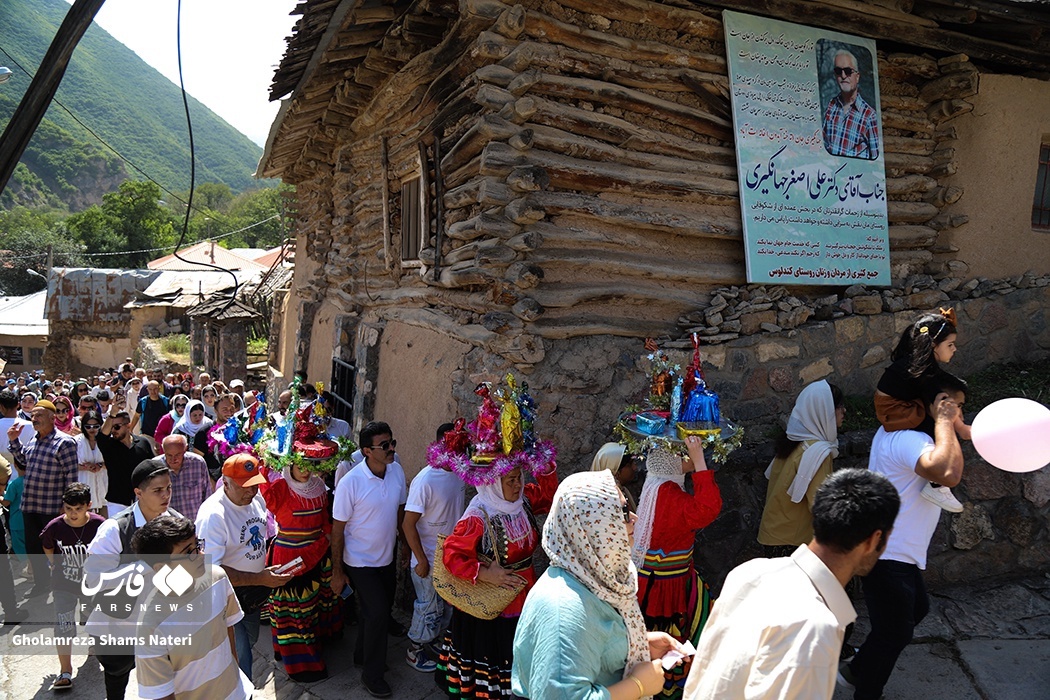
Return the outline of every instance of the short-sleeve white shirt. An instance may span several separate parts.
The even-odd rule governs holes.
[[[343,560],[349,567],[381,567],[390,564],[393,560],[398,521],[398,510],[407,500],[407,490],[404,472],[396,462],[388,465],[383,478],[375,476],[364,461],[351,469],[336,487],[333,508],[333,519],[345,522]]]
[[[921,496],[921,491],[929,481],[915,472],[916,465],[921,457],[935,448],[935,441],[927,434],[911,430],[887,432],[880,426],[873,439],[869,460],[869,469],[887,477],[899,493],[901,505],[885,550],[880,558],[914,564],[920,569],[925,569],[929,545],[939,520],[941,511],[939,507]]]
[[[455,473],[427,466],[413,478],[410,485],[405,510],[421,514],[416,527],[424,551],[431,565],[434,557],[438,535],[447,535],[451,533],[465,509],[466,485]],[[413,568],[418,562],[414,552],[410,560]]]
[[[219,489],[210,495],[201,505],[198,511],[196,523],[197,537],[203,540],[203,552],[212,564],[229,567],[235,570],[250,573],[260,573],[265,567],[267,527],[267,512],[263,498],[260,494],[256,494],[251,503],[245,506],[238,506],[229,499],[221,485]]]

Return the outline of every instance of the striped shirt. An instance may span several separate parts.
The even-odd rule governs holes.
[[[136,671],[140,698],[157,699],[173,695],[179,700],[246,700],[252,696],[253,687],[248,678],[241,673],[231,647],[227,630],[244,617],[229,579],[219,566],[212,566],[208,575],[197,580],[192,588],[176,598],[158,595],[149,602],[159,604],[155,615],[148,615],[140,625],[140,634],[146,634],[146,644],[136,647]]]
[[[876,111],[858,94],[851,106],[842,106],[839,94],[830,101],[824,115],[823,124],[824,146],[831,155],[862,158],[872,160],[877,159],[879,155],[879,126]]]
[[[62,496],[67,486],[78,481],[78,460],[77,447],[73,437],[56,429],[46,436],[35,435],[26,446],[19,440],[10,441],[10,450],[16,462],[24,467],[24,490],[21,508],[23,512],[54,516],[62,513]]]

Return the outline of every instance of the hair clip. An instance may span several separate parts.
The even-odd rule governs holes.
[[[918,331],[922,334],[927,334],[929,329],[928,330],[928,326],[922,326]]]

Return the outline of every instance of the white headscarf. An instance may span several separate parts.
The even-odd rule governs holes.
[[[298,482],[292,473],[292,466],[284,466],[281,474],[293,495],[305,502],[308,507],[312,508],[323,507],[325,503],[324,498],[328,490],[323,479],[312,472],[306,482]]]
[[[197,423],[192,422],[190,416],[196,406],[203,410],[204,406],[203,402],[198,400],[194,400],[189,402],[182,416],[174,426],[173,432],[179,432],[187,435],[189,440],[192,441],[200,430],[205,430],[213,426],[214,422],[205,416]]]
[[[520,492],[517,500],[511,502],[504,499],[501,479],[491,484],[484,484],[477,486],[477,493],[468,505],[463,517],[478,517],[482,519],[500,517],[509,540],[524,546],[528,544],[528,540],[533,537],[532,525],[525,511],[523,499],[524,489]]]
[[[626,447],[620,443],[612,442],[607,442],[598,451],[592,460],[591,471],[598,471],[607,470],[614,474],[618,472],[622,462]]]
[[[568,476],[559,486],[543,530],[542,544],[551,564],[568,572],[600,599],[614,607],[622,616],[628,631],[629,651],[623,674],[625,679],[636,664],[650,660],[645,624],[637,599],[638,573],[630,555],[630,544],[623,518],[618,489],[611,472],[603,470],[599,472],[582,472]]]
[[[787,491],[793,503],[799,503],[805,497],[813,478],[820,466],[829,455],[833,458],[838,457],[837,425],[833,395],[827,381],[821,380],[808,385],[800,392],[788,422],[787,435],[790,440],[801,442],[804,450],[797,473]],[[766,472],[766,478],[771,477],[772,461]]]
[[[189,398],[183,394],[175,394],[170,402],[171,408],[168,415],[172,418],[173,424],[178,422],[181,418],[178,414],[175,408],[175,405],[180,398],[187,402],[187,409],[189,405]],[[184,408],[184,413],[187,411]]]
[[[665,449],[659,448],[651,451],[646,457],[647,473],[639,499],[638,518],[635,528],[635,541],[631,556],[636,566],[641,567],[650,544],[655,517],[656,505],[659,488],[666,483],[674,483],[680,488],[684,487],[685,475],[682,470],[682,461],[681,457]]]

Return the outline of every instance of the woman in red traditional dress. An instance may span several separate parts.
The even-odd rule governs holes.
[[[664,449],[653,450],[647,457],[647,475],[640,497],[632,556],[639,571],[638,598],[648,630],[666,632],[681,642],[688,640],[696,645],[709,613],[711,601],[708,588],[694,568],[693,555],[696,533],[714,520],[720,512],[722,503],[719,489],[705,461],[700,437],[691,436],[685,441],[690,457],[683,459]],[[665,673],[665,686],[658,698],[680,698],[688,668],[680,664]],[[691,473],[692,493],[684,491],[685,479]]]
[[[319,476],[305,472],[293,464],[284,468],[280,475],[266,470],[269,481],[259,487],[268,508],[275,517],[278,529],[268,564],[280,566],[301,557],[303,562],[296,575],[285,585],[273,591],[269,599],[272,640],[275,657],[283,662],[289,677],[300,682],[318,681],[329,677],[321,655],[321,640],[339,634],[343,625],[337,609],[338,599],[330,586],[332,567],[329,538],[331,527],[327,487]]]
[[[522,469],[514,469],[500,478],[484,483],[475,483],[478,492],[445,542],[443,561],[449,573],[472,582],[481,580],[498,584],[513,583],[515,574],[527,580],[527,585],[497,618],[484,621],[456,608],[441,648],[436,675],[438,686],[451,697],[466,699],[511,698],[511,673],[513,638],[526,595],[537,579],[531,558],[540,541],[539,532],[534,516],[549,511],[557,485],[556,467],[551,461],[546,472],[536,476],[537,483],[522,485]],[[492,561],[492,540],[497,544],[499,563],[481,564],[479,554]],[[485,471],[479,468],[472,476],[481,474]]]

